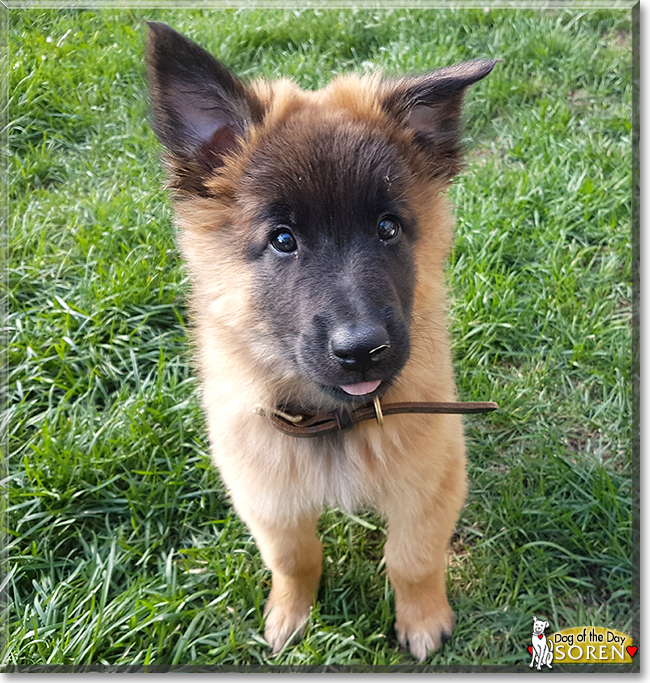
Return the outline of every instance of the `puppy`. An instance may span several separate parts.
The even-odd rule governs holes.
[[[455,401],[455,387],[445,323],[444,269],[454,222],[446,191],[460,164],[459,118],[465,88],[488,75],[496,62],[478,60],[400,79],[344,76],[315,92],[300,90],[291,80],[256,81],[246,85],[206,51],[162,23],[150,23],[147,62],[155,130],[166,151],[169,183],[174,195],[180,247],[191,276],[193,325],[211,453],[239,515],[246,522],[273,577],[266,609],[265,639],[277,653],[294,633],[303,631],[321,578],[322,550],[315,528],[324,506],[373,507],[387,519],[386,567],[395,592],[397,637],[421,661],[450,635],[455,620],[445,592],[445,552],[466,493],[463,427],[459,415],[391,415],[383,423],[365,421],[350,427],[350,411],[379,397],[387,401]],[[345,429],[311,438],[297,438],[276,429],[269,415],[296,417],[334,411]]]

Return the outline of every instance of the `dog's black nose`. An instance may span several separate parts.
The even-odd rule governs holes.
[[[354,325],[337,328],[330,337],[330,350],[341,366],[345,369],[357,371],[366,371],[379,361],[390,347],[387,331],[382,326],[368,323],[358,323]]]

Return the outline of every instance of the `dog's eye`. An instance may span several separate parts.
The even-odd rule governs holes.
[[[283,229],[278,230],[271,236],[270,243],[277,251],[284,253],[289,253],[295,251],[297,248],[297,243],[295,238],[289,230],[283,228]]]
[[[378,235],[383,241],[388,241],[396,238],[400,231],[400,225],[396,219],[389,216],[385,216],[378,222]]]

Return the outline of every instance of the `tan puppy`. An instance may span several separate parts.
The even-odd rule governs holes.
[[[156,132],[165,146],[182,250],[191,274],[193,318],[212,455],[237,510],[253,534],[272,575],[272,588],[266,608],[266,639],[276,653],[296,630],[303,630],[320,581],[322,553],[315,527],[324,506],[373,507],[387,518],[386,566],[396,595],[398,640],[421,660],[451,634],[454,620],[445,592],[445,552],[466,492],[463,428],[458,415],[394,415],[386,418],[384,428],[369,420],[334,434],[305,439],[284,435],[254,409],[280,410],[293,415],[336,410],[345,423],[346,412],[379,396],[388,401],[454,401],[455,389],[445,322],[444,265],[452,240],[453,218],[445,192],[459,168],[459,119],[464,89],[492,71],[494,61],[476,60],[423,75],[390,80],[373,77],[339,77],[323,90],[307,93],[288,80],[244,84],[207,52],[163,24],[150,24],[147,58]]]

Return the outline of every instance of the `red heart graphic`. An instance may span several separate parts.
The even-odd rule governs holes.
[[[537,636],[539,637],[537,638],[541,639],[543,638],[543,634],[541,634]]]
[[[627,646],[626,649],[631,658],[633,658],[636,653],[638,649],[636,646]]]
[[[532,654],[533,650],[532,646],[528,646],[528,650],[529,654],[533,655]]]

